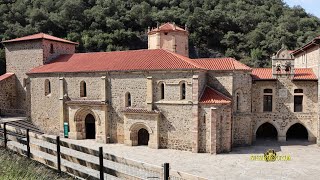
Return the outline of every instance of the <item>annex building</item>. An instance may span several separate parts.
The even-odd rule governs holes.
[[[148,49],[110,52],[75,53],[77,43],[41,33],[1,42],[5,45],[7,73],[0,77],[0,108],[2,116],[24,116],[47,134],[62,135],[64,122],[69,124],[68,137],[74,139],[94,139],[102,143],[122,143],[130,146],[145,145],[151,148],[168,148],[196,152],[213,153],[230,152],[233,146],[249,145],[258,139],[274,138],[279,141],[286,141],[293,137],[320,143],[319,104],[319,92],[320,36],[296,51],[281,50],[272,57],[272,68],[251,68],[232,58],[189,59],[188,31],[173,24],[167,23],[148,31]]]

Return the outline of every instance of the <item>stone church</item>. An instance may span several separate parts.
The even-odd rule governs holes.
[[[64,124],[67,123],[69,128],[68,139],[93,139],[102,143],[119,143],[131,146],[146,145],[151,148],[165,148],[214,154],[231,151],[233,146],[250,145],[257,140],[274,139],[280,141],[286,141],[296,137],[315,143],[320,142],[319,127],[318,83],[320,58],[320,37],[294,51],[282,49],[272,57],[272,68],[251,68],[232,58],[189,59],[188,30],[173,24],[167,23],[155,28],[148,30],[148,49],[108,52],[75,53],[78,43],[41,33],[10,40],[1,41],[5,47],[7,73],[0,76],[0,116],[24,116],[45,133],[64,136]]]

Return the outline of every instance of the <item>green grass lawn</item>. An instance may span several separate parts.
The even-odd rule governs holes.
[[[5,149],[1,147],[0,150],[0,180],[55,180],[60,180],[64,179],[68,180],[75,179],[70,176],[64,173],[59,174],[56,170],[50,168],[40,163],[29,159],[25,157],[11,151],[5,150]]]

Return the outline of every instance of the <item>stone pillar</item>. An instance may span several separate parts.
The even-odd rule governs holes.
[[[149,111],[153,110],[153,81],[152,77],[147,77],[147,98],[146,100],[147,104],[147,108]]]
[[[286,136],[284,135],[285,136],[279,135],[278,136],[278,141],[281,142],[286,142]]]
[[[199,87],[198,82],[198,75],[194,75],[193,77],[192,84],[192,100],[193,104],[192,109],[192,122],[193,120],[192,126],[193,126],[191,131],[192,135],[192,152],[197,153],[198,153],[199,147],[199,124],[198,103],[198,96],[199,98],[198,91]]]
[[[155,116],[156,124],[155,128],[152,133],[151,135],[150,133],[150,138],[148,146],[149,147],[154,149],[158,149],[159,147],[159,119],[160,115],[159,114],[155,115],[156,117]]]
[[[210,153],[213,154],[217,154],[217,138],[218,140],[217,133],[217,113],[216,111],[217,109],[213,107],[211,109],[211,114],[210,131],[210,138],[211,142],[210,146],[211,144]]]
[[[96,124],[97,129],[96,136],[96,141],[102,143],[109,143],[108,140],[109,133],[108,129],[109,125],[108,118],[108,114],[107,95],[107,80],[106,76],[102,76],[101,79],[101,103],[106,105],[102,105],[101,110],[101,119],[100,124]]]
[[[107,81],[106,76],[102,76],[101,79],[101,101],[102,103],[106,103],[107,101]]]
[[[60,136],[63,137],[64,137],[64,122],[66,122],[65,112],[64,95],[65,91],[64,84],[64,78],[62,77],[60,78],[59,79],[59,112],[60,116],[59,120],[60,128]]]

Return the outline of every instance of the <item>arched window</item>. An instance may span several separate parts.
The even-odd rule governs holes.
[[[50,44],[50,53],[53,54],[54,53],[54,49],[53,44]]]
[[[132,103],[131,95],[128,91],[125,96],[125,106],[127,107],[131,107]]]
[[[182,86],[180,88],[181,90],[180,95],[181,93],[180,98],[181,100],[185,100],[186,98],[186,85],[187,84],[183,83],[179,86]]]
[[[49,96],[47,95],[51,94],[51,84],[49,80],[47,78],[45,81],[45,96]]]
[[[86,82],[85,81],[81,81],[80,86],[80,97],[87,97],[87,93]]]
[[[239,91],[236,95],[236,110],[239,111],[240,109],[240,95]]]
[[[164,83],[161,83],[160,86],[160,98],[161,100],[164,99],[164,92],[165,90]]]

